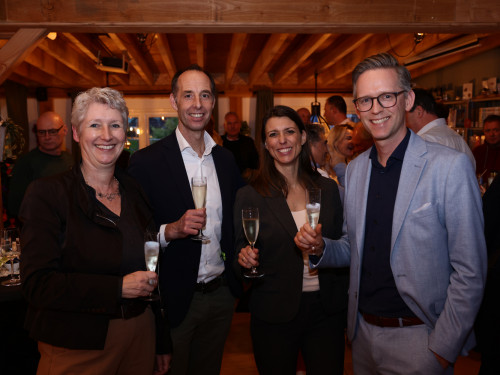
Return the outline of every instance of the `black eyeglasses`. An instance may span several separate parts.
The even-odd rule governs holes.
[[[376,97],[362,97],[352,100],[359,112],[365,112],[371,110],[373,106],[373,99],[377,99],[378,103],[384,108],[389,108],[395,106],[397,102],[397,97],[402,93],[407,92],[406,89],[398,92],[384,93]]]
[[[41,136],[44,136],[48,134],[50,136],[56,135],[63,127],[65,125],[63,125],[57,129],[39,130],[36,131],[37,134]]]

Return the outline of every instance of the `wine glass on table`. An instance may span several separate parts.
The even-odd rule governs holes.
[[[193,177],[191,183],[192,181],[192,191],[193,199],[195,204],[195,208],[198,209],[204,208],[206,203],[207,185],[207,179],[203,175],[199,177]],[[206,241],[210,239],[202,233],[202,229],[200,229],[198,234],[190,239],[200,241]]]
[[[259,212],[258,208],[246,208],[242,210],[242,223],[245,235],[253,251],[253,249],[258,236],[259,228]],[[265,275],[255,267],[253,265],[250,270],[244,273],[244,276],[248,278],[259,278]]]
[[[307,191],[307,201],[306,206],[307,216],[307,220],[312,229],[315,230],[318,224],[319,220],[321,205],[321,188],[309,188]],[[315,248],[313,245],[312,249],[314,252]]]
[[[19,259],[21,250],[19,238],[19,230],[16,228],[9,228],[7,229],[3,229],[1,233],[2,235],[1,240],[1,256],[8,261],[10,261],[10,279],[2,282],[1,285],[8,286],[16,286],[21,284],[21,279],[14,276],[14,260]]]
[[[160,249],[159,236],[158,232],[146,232],[144,236],[144,251],[145,257],[146,267],[148,271],[155,272],[157,266],[159,254]],[[159,297],[150,293],[149,297],[143,298],[147,301],[153,301],[158,299]],[[151,279],[148,281],[153,285],[153,280]]]

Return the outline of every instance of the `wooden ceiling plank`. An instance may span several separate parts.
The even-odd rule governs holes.
[[[287,62],[276,72],[274,79],[274,83],[279,83],[294,71],[301,64],[321,46],[326,40],[330,38],[331,34],[315,34],[308,37],[301,47],[296,50],[293,55],[289,57]]]
[[[10,38],[8,43],[0,49],[0,83],[1,85],[24,59],[27,56],[33,51],[40,42],[48,33],[46,29],[42,28],[37,28],[35,29],[20,29]]]
[[[41,49],[37,48],[30,55],[26,57],[25,62],[35,67],[49,75],[69,85],[76,85],[83,80],[82,76],[59,61],[51,56],[43,52]],[[89,81],[90,84],[93,83]]]
[[[272,34],[269,38],[256,61],[249,75],[249,86],[253,86],[257,79],[259,79],[261,75],[263,75],[267,69],[269,65],[273,60],[279,51],[281,47],[286,41],[289,35],[290,34]]]
[[[174,76],[177,70],[174,58],[166,34],[160,33],[162,34],[158,34],[157,45],[160,52],[161,58],[165,66],[170,77],[171,78]]]
[[[247,34],[241,33],[237,33],[232,36],[231,44],[226,63],[225,80],[225,86],[228,87],[231,85],[238,61],[239,61],[244,46],[245,46],[248,36]]]
[[[153,86],[155,81],[155,78],[152,70],[147,62],[143,56],[144,52],[140,48],[137,43],[130,34],[120,34],[110,33],[109,35],[122,52],[127,52],[130,60],[129,62],[139,74],[141,77],[148,85]]]
[[[338,80],[340,80],[347,75],[351,75],[356,65],[367,57],[383,52],[390,52],[391,47],[408,40],[409,38],[414,36],[407,34],[398,34],[391,36],[391,44],[388,43],[386,34],[380,34],[374,36],[361,45],[360,48],[355,49],[338,61],[327,70],[323,71],[322,74],[318,76],[318,84],[324,87],[331,85]]]
[[[196,33],[198,34],[195,34],[196,46],[196,52],[197,60],[196,58],[197,63],[200,67],[204,68],[205,54],[204,38],[204,34],[200,33]]]
[[[23,77],[32,82],[34,82],[43,87],[68,87],[67,83],[52,75],[47,73],[39,68],[28,63],[23,61],[17,68],[14,73],[19,76]]]
[[[53,41],[46,39],[39,44],[39,48],[43,50],[47,54],[51,56],[65,65],[70,69],[74,71],[95,86],[103,86],[105,82],[105,74],[97,69],[95,64],[82,56],[82,55],[72,48],[68,48],[68,44],[57,40]]]
[[[97,63],[98,59],[97,53],[101,48],[86,34],[76,33],[78,34],[67,33],[63,33],[64,37],[65,37],[93,61]]]
[[[500,46],[500,38],[498,34],[494,35],[491,35],[480,39],[480,44],[478,47],[463,51],[431,60],[423,66],[416,65],[407,67],[410,72],[413,79],[425,74],[427,74],[436,70],[441,69],[467,58],[491,50]]]
[[[335,43],[322,57],[318,62],[299,74],[299,81],[305,81],[314,76],[315,72],[321,73],[335,64],[353,51],[357,49],[368,40],[373,37],[373,34],[356,34],[354,35],[350,35],[341,42],[337,44]]]

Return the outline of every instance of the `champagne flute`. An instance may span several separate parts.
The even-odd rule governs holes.
[[[200,209],[205,207],[206,202],[207,184],[207,179],[203,175],[199,177],[192,177],[192,194],[196,209]],[[197,241],[206,241],[210,239],[202,233],[202,229],[200,229],[198,234],[191,238]]]
[[[21,284],[20,278],[14,278],[14,259],[19,259],[21,250],[19,238],[19,231],[16,227],[2,230],[1,247],[1,253],[2,257],[7,259],[10,263],[10,279],[2,282],[1,285],[8,286],[16,286]]]
[[[258,236],[259,228],[259,212],[258,208],[252,208],[248,208],[242,209],[242,222],[245,235],[253,251],[253,249]],[[244,276],[248,278],[259,278],[265,275],[255,267],[253,265],[250,270],[244,273]]]
[[[321,188],[310,188],[306,191],[308,196],[306,206],[307,216],[307,220],[309,224],[314,231],[318,223],[320,214],[321,202]]]
[[[159,238],[158,232],[146,232],[144,236],[144,251],[145,257],[146,267],[148,271],[155,272],[156,270],[158,259],[160,247]],[[150,293],[149,297],[145,298],[146,301],[153,301],[158,299],[158,296],[154,296]]]

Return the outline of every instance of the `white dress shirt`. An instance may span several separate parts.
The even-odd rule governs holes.
[[[418,131],[417,135],[423,138],[424,140],[441,144],[449,147],[466,154],[469,158],[475,170],[475,159],[470,148],[461,136],[447,125],[445,118],[439,118],[430,122]]]
[[[222,274],[224,270],[224,264],[221,255],[220,241],[221,237],[222,215],[222,201],[220,188],[213,158],[211,153],[216,144],[207,132],[204,132],[204,136],[205,150],[201,158],[190,145],[177,128],[175,132],[178,143],[181,151],[182,157],[189,181],[195,176],[203,176],[207,177],[207,186],[206,209],[207,219],[205,228],[203,228],[203,234],[211,239],[204,241],[202,245],[201,255],[198,273],[198,282],[207,282]],[[162,246],[169,246],[164,236],[166,224],[160,226],[160,241]]]

